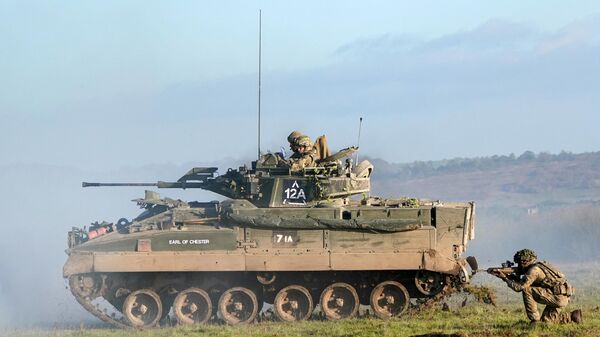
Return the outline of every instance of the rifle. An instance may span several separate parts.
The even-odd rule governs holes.
[[[519,276],[517,275],[518,267],[515,267],[513,262],[507,260],[507,261],[501,264],[501,267],[493,267],[486,270],[487,273],[502,279],[503,280],[511,279],[514,280],[518,280]]]

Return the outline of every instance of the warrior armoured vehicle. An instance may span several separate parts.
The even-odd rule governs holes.
[[[370,196],[370,178],[373,167],[367,160],[354,167],[352,160],[340,161],[356,149],[350,148],[319,161],[320,165],[295,172],[280,165],[281,159],[278,155],[264,155],[249,168],[229,169],[225,174],[216,175],[217,168],[193,168],[176,182],[160,182],[153,184],[119,184],[83,183],[84,186],[154,186],[160,188],[202,188],[230,198],[222,202],[189,202],[159,197],[157,192],[146,191],[145,198],[135,200],[144,211],[130,222],[124,219],[111,223],[95,223],[89,228],[69,231],[68,259],[64,267],[64,274],[77,301],[100,319],[118,326],[148,327],[158,325],[170,312],[182,324],[222,320],[229,324],[254,322],[264,303],[272,305],[275,314],[281,321],[307,320],[317,306],[324,317],[334,320],[356,316],[360,305],[370,305],[374,314],[384,319],[402,316],[409,304],[434,299],[470,281],[463,255],[469,240],[474,238],[474,203],[450,203],[406,198],[386,199]],[[100,306],[108,306],[112,313],[102,310]]]

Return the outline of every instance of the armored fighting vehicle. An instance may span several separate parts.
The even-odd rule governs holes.
[[[372,313],[383,319],[398,317],[405,312],[410,303],[417,305],[440,296],[469,282],[466,259],[462,257],[469,241],[474,238],[475,203],[450,203],[409,198],[387,199],[370,195],[370,178],[374,167],[366,160],[355,166],[349,156],[357,148],[349,148],[321,160],[317,166],[294,172],[281,163],[281,157],[273,154],[264,155],[249,167],[243,166],[218,176],[216,168],[193,168],[177,181],[146,184],[114,183],[83,183],[84,186],[153,186],[159,188],[202,188],[229,198],[221,202],[188,202],[161,197],[156,192],[146,191],[145,198],[134,200],[144,211],[131,221],[123,218],[114,222],[95,222],[88,228],[74,228],[69,233],[68,259],[63,271],[74,296],[83,307],[103,321],[122,327],[149,327],[159,325],[168,315],[182,324],[203,323],[220,320],[232,325],[254,322],[265,304],[271,305],[275,316],[284,321],[308,320],[318,306],[320,316],[332,320],[356,316],[360,305],[369,305]]]

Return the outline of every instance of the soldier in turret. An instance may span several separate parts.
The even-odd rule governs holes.
[[[298,131],[293,131],[288,137],[288,142],[289,140],[291,150],[294,152],[287,161],[287,165],[290,167],[292,172],[297,172],[302,170],[303,168],[308,167],[315,166],[318,156],[316,151],[309,137]]]
[[[522,292],[524,304],[527,316],[533,325],[540,321],[558,323],[568,323],[572,322],[578,324],[582,322],[582,313],[579,309],[569,313],[565,313],[561,312],[568,304],[573,293],[573,288],[567,281],[565,276],[559,269],[545,261],[537,261],[536,253],[529,249],[524,249],[517,252],[514,256],[514,262],[519,265],[512,274],[506,275],[501,273],[496,275],[505,281],[510,288],[517,292]],[[540,315],[537,306],[537,302],[546,306],[541,316]]]
[[[300,131],[294,130],[288,135],[287,139],[290,145],[290,149],[294,150],[293,149],[293,145],[295,144],[297,138],[301,137],[302,136],[306,136]]]

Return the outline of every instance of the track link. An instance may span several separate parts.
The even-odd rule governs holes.
[[[119,328],[126,328],[133,329],[133,327],[129,325],[125,322],[123,318],[119,319],[116,319],[102,310],[92,303],[93,300],[100,297],[92,298],[83,296],[75,290],[77,286],[78,279],[77,278],[78,275],[72,275],[69,279],[69,287],[73,295],[79,304],[84,307],[87,311],[99,319],[104,322],[112,325]]]

